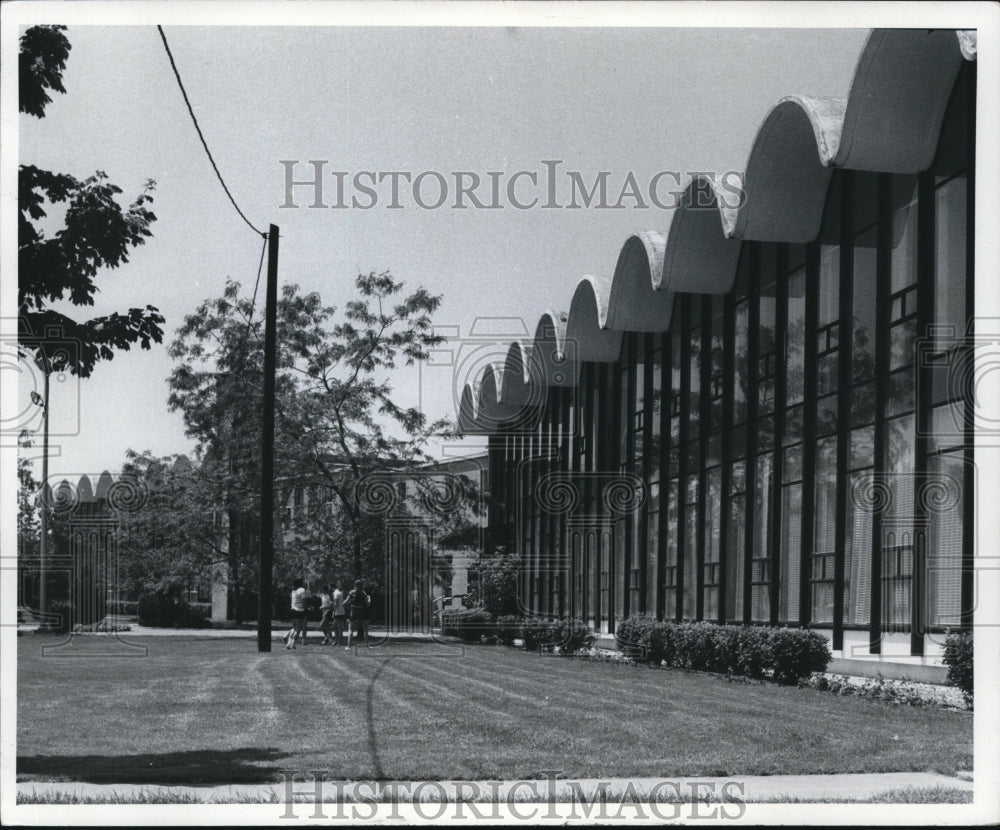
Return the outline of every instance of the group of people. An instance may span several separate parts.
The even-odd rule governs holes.
[[[367,641],[367,625],[372,599],[364,590],[362,581],[358,580],[346,597],[338,584],[327,584],[319,591],[321,618],[320,626],[324,636],[321,645],[342,646],[345,624],[347,628],[347,639],[345,648],[350,649],[355,638]],[[291,595],[292,627],[285,637],[286,649],[295,649],[297,641],[306,644],[307,615],[306,601],[310,594],[308,587],[303,579],[296,578]]]

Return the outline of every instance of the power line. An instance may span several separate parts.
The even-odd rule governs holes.
[[[248,338],[252,328],[253,315],[255,310],[257,293],[259,288],[259,283],[263,265],[265,252],[267,248],[267,235],[264,234],[265,239],[262,248],[254,290],[250,312],[247,319],[247,324],[242,339],[240,347],[240,372],[246,357],[246,350]]]
[[[233,206],[246,224],[255,232],[266,239],[268,235],[256,228],[245,215],[236,202],[228,188],[209,149],[189,100],[162,27],[157,25],[158,30],[175,76],[189,113],[202,145],[215,172],[221,185]]]

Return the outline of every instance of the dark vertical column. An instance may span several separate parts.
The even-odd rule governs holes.
[[[614,364],[600,363],[597,367],[597,379],[595,403],[598,415],[598,433],[594,438],[598,471],[607,470],[610,452],[610,444],[614,441],[610,409],[613,410],[613,402],[607,394],[608,384],[607,378]],[[601,583],[603,568],[604,526],[606,522],[605,509],[601,499],[600,489],[596,481],[592,483],[594,489],[596,514],[600,517],[597,523],[599,530],[596,538],[594,583],[595,591],[595,624],[598,630],[605,615],[609,615],[609,608],[602,607],[602,596]],[[609,550],[609,588],[608,593],[610,599],[610,557],[614,550]]]
[[[561,512],[557,527],[560,555],[560,571],[559,610],[560,616],[568,615],[575,618],[576,614],[575,604],[573,600],[573,587],[575,583],[575,573],[571,547],[567,534],[567,514]],[[568,474],[571,469],[571,454],[573,450],[572,437],[570,426],[570,411],[572,390],[568,387],[562,387],[558,389],[560,406],[561,442],[559,457],[556,463],[558,469],[564,474]],[[578,412],[574,412],[574,417],[578,416]]]
[[[657,568],[656,615],[659,620],[663,620],[666,604],[665,599],[666,547],[668,534],[672,532],[667,515],[670,477],[669,463],[670,441],[670,415],[672,404],[672,369],[671,336],[669,330],[662,334],[661,369],[660,444],[658,459],[660,474],[659,509],[658,515],[659,527],[656,546]],[[678,324],[679,299],[675,297],[671,326]]]
[[[262,450],[260,516],[260,537],[258,598],[258,621],[257,644],[259,652],[271,652],[271,632],[274,513],[274,414],[275,392],[276,339],[277,270],[278,260],[279,228],[271,223],[268,235],[268,264],[266,289],[262,429]],[[359,563],[355,562],[356,571]]]
[[[678,503],[676,585],[675,619],[679,620],[683,619],[684,594],[690,590],[693,576],[686,573],[685,550],[687,531],[686,523],[687,511],[688,444],[690,413],[690,378],[691,342],[690,330],[693,313],[694,298],[689,293],[680,296],[681,319],[677,322],[682,324],[681,345],[680,376],[681,381],[680,396]]]
[[[976,216],[975,205],[976,105],[977,71],[974,63],[967,66],[968,84],[967,158],[968,162],[966,216],[966,311],[967,319],[966,342],[962,350],[962,359],[967,361],[963,375],[966,381],[963,385],[963,442],[964,446],[963,505],[963,532],[961,598],[961,627],[966,630],[972,629],[975,598],[974,525],[975,518],[974,415],[975,402],[972,385],[972,376],[975,354],[973,346],[975,331],[975,262]]]
[[[788,245],[778,244],[775,259],[775,303],[776,307],[774,340],[775,344],[774,361],[775,368],[773,413],[774,425],[774,443],[772,461],[772,484],[770,490],[771,500],[769,514],[769,519],[772,530],[769,557],[770,579],[769,590],[770,621],[772,625],[779,623],[780,591],[782,576],[781,570],[783,468],[783,442],[786,416],[788,295]]]
[[[711,372],[712,368],[711,351],[712,319],[710,295],[701,295],[696,302],[696,308],[700,305],[701,326],[701,357],[699,365],[699,460],[697,506],[698,522],[696,540],[696,578],[692,580],[692,587],[696,590],[695,605],[695,612],[697,620],[702,620],[704,615],[704,569],[706,536],[705,531],[707,519],[705,508],[707,483],[707,462],[709,455],[709,447],[711,391]]]
[[[636,382],[642,383],[642,378],[637,378],[637,370],[638,338],[643,336],[637,333],[630,332],[625,334],[625,342],[627,349],[623,349],[627,378],[625,408],[625,423],[620,425],[621,434],[625,435],[625,458],[619,458],[619,470],[623,467],[628,474],[634,473],[635,443],[635,414]],[[632,588],[631,579],[631,570],[638,554],[634,549],[633,541],[635,524],[639,519],[636,511],[631,511],[624,520],[625,536],[623,547],[624,554],[622,596],[623,607],[619,610],[623,618],[628,617],[632,614],[631,601]],[[621,394],[620,373],[616,372],[616,386]],[[616,411],[621,414],[621,403],[619,399]]]
[[[729,497],[732,474],[732,437],[731,433],[734,415],[735,351],[735,305],[732,294],[727,294],[724,299],[723,368],[723,402],[721,444],[721,505],[719,551],[720,555],[718,617],[716,622],[723,624],[726,620],[726,602],[728,594],[728,539],[730,531],[730,512]]]
[[[817,430],[818,350],[816,333],[818,329],[819,309],[820,243],[811,243],[806,250],[806,280],[804,378],[801,535],[800,586],[800,623],[805,626],[811,623],[812,599],[811,583],[814,538],[815,483]]]
[[[913,545],[910,608],[910,647],[912,655],[922,655],[924,651],[924,608],[926,601],[926,577],[927,511],[921,496],[927,481],[930,413],[932,401],[932,368],[927,360],[917,360],[916,373],[915,426],[913,468]],[[918,175],[918,258],[917,267],[918,279],[916,327],[918,340],[932,336],[930,331],[934,318],[935,259],[936,253],[936,211],[933,172],[929,171]],[[936,351],[936,344],[931,348]]]
[[[842,177],[841,225],[840,284],[839,313],[840,348],[838,368],[838,385],[836,507],[836,521],[834,569],[833,650],[843,649],[843,616],[847,503],[848,495],[849,425],[852,371],[853,309],[853,222],[854,180],[851,172],[844,170]]]
[[[745,491],[743,610],[743,623],[749,624],[752,617],[752,562],[754,553],[755,505],[757,480],[756,466],[758,390],[760,317],[759,305],[760,293],[760,242],[752,242],[748,252],[749,272],[747,362],[747,447],[745,477]]]
[[[536,543],[538,554],[539,598],[540,608],[546,615],[551,613],[551,587],[553,552],[551,524],[552,516],[535,501],[535,509],[538,513],[538,536]],[[539,420],[541,425],[539,453],[540,459],[539,475],[535,479],[535,495],[538,482],[552,471],[553,435],[553,425],[556,413],[553,403],[553,388],[546,388],[543,393]]]
[[[885,417],[888,398],[888,386],[891,312],[890,301],[891,288],[892,211],[892,175],[880,174],[878,180],[879,217],[876,262],[876,306],[875,357],[876,361],[874,445],[873,449],[874,460],[873,476],[877,486],[886,476],[886,443],[887,439]],[[870,562],[870,585],[869,650],[871,654],[881,654],[882,628],[882,510],[873,504]]]
[[[649,484],[651,480],[653,465],[658,464],[658,458],[652,454],[652,428],[654,413],[653,388],[653,364],[655,345],[653,334],[644,334],[644,370],[643,377],[636,381],[643,383],[643,485],[646,489],[647,499],[639,512],[640,529],[638,535],[640,550],[635,555],[640,564],[640,582],[639,591],[640,603],[639,612],[650,612],[656,609],[648,607],[648,582],[649,558],[657,555],[649,544],[649,511],[652,506]],[[661,368],[661,390],[662,388],[662,366]],[[658,488],[662,489],[662,481]]]

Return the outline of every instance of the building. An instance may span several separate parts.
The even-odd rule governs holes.
[[[382,538],[369,540],[382,563],[381,573],[365,578],[365,588],[372,596],[373,619],[395,631],[429,630],[434,626],[436,612],[457,602],[469,591],[470,576],[475,579],[486,514],[481,508],[486,462],[485,456],[458,456],[406,468],[397,460],[386,460],[380,469],[369,471],[356,480],[350,470],[344,474],[348,489],[356,495],[359,513],[376,520],[372,526]],[[276,552],[278,556],[294,550],[301,537],[300,531],[318,519],[329,534],[338,533],[345,523],[339,501],[329,485],[289,486],[289,482],[279,482],[279,498],[282,529]],[[349,573],[338,575],[346,586],[359,574]],[[323,579],[333,578],[316,564]]]
[[[518,551],[524,560],[523,602],[533,612],[580,616],[602,632],[613,633],[616,620],[646,611],[668,619],[811,627],[827,634],[836,658],[938,664],[946,627],[970,627],[974,596],[971,319],[974,311],[976,33],[967,31],[875,30],[863,48],[847,100],[784,97],[766,115],[745,166],[744,198],[734,207],[708,176],[692,180],[667,229],[636,234],[625,242],[610,280],[588,276],[577,284],[567,311],[542,313],[532,342],[511,344],[505,359],[463,390],[459,420],[465,433],[487,435],[492,496],[489,541]]]

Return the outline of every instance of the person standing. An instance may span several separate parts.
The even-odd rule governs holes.
[[[305,602],[308,591],[302,578],[296,578],[293,584],[293,589],[291,593],[291,606],[293,626],[286,637],[286,649],[295,649],[297,640],[301,637],[303,646],[306,642],[306,609]]]
[[[349,622],[347,649],[351,648],[353,638],[357,636],[367,642],[366,623],[371,601],[370,596],[363,591],[363,584],[361,580],[356,580],[353,588],[349,593],[345,601]]]
[[[345,600],[345,596],[340,587],[339,583],[335,583],[331,597],[333,606],[332,611],[334,627],[334,646],[341,646],[343,643],[343,638],[346,619]]]
[[[323,587],[320,596],[321,627],[324,637],[321,644],[326,645],[332,644],[331,633],[334,606],[332,596],[333,588],[328,584]]]

